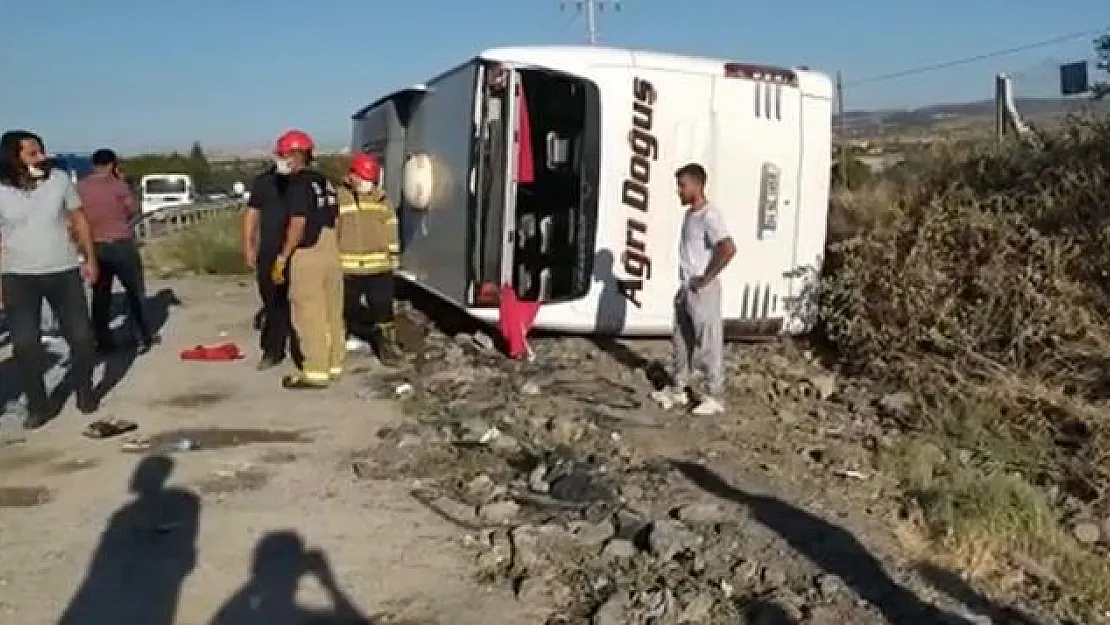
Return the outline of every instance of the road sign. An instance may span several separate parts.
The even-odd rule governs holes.
[[[1060,76],[1061,92],[1062,96],[1081,95],[1086,94],[1090,92],[1091,88],[1088,75],[1088,61],[1078,61],[1060,65]]]

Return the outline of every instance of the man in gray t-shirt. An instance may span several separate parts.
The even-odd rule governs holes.
[[[656,399],[665,404],[678,403],[683,406],[687,401],[686,391],[692,366],[701,369],[706,376],[708,394],[701,397],[692,412],[698,415],[713,415],[725,410],[721,400],[724,384],[723,339],[721,287],[719,275],[736,253],[735,245],[727,230],[722,213],[708,201],[705,195],[706,173],[701,165],[691,163],[676,171],[679,198],[686,208],[681,233],[679,252],[679,289],[675,299],[675,326],[673,336],[673,379],[676,387],[656,393]]]
[[[49,400],[43,379],[45,364],[41,341],[42,302],[47,302],[70,347],[77,408],[87,414],[96,411],[99,403],[92,381],[95,354],[83,280],[95,281],[98,271],[88,223],[82,210],[80,199],[69,176],[65,172],[49,167],[41,138],[27,131],[9,131],[0,136],[0,283],[16,364],[27,400],[28,414],[24,427],[39,427],[48,421],[55,411]]]

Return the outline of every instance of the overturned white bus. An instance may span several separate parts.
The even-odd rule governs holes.
[[[803,70],[586,46],[493,49],[423,84],[385,96],[354,114],[352,149],[377,154],[384,164],[383,185],[398,205],[402,234],[402,276],[482,320],[497,321],[499,286],[510,283],[522,299],[542,301],[534,327],[547,330],[615,335],[656,335],[670,332],[677,281],[677,246],[683,210],[676,197],[674,171],[687,162],[700,162],[709,172],[708,195],[724,212],[739,253],[722,276],[726,335],[737,338],[805,330],[808,324],[801,298],[819,267],[825,242],[830,168],[831,84],[826,76]]]

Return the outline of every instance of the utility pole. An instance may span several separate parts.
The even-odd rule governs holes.
[[[621,10],[621,0],[580,0],[580,1],[572,3],[578,12],[584,14],[585,21],[587,32],[587,40],[590,45],[597,45],[598,41],[597,14],[609,7],[618,12]],[[567,2],[560,3],[561,10],[566,10]]]
[[[591,45],[597,45],[596,6],[594,0],[585,0],[585,18],[588,36],[588,43]]]
[[[837,122],[840,147],[839,153],[840,163],[841,182],[846,188],[849,184],[848,177],[849,166],[848,144],[845,129],[844,89],[841,71],[838,70],[836,76],[836,106],[838,117]]]

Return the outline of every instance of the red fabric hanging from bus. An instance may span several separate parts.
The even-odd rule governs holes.
[[[535,176],[535,170],[532,143],[530,119],[522,82],[517,87],[515,98],[517,110],[517,156],[516,179],[518,183],[529,184],[534,182]]]
[[[529,355],[530,351],[526,338],[534,322],[540,306],[540,302],[531,302],[519,300],[512,286],[506,284],[501,287],[499,307],[499,328],[507,344],[508,355],[514,359],[522,359]]]

